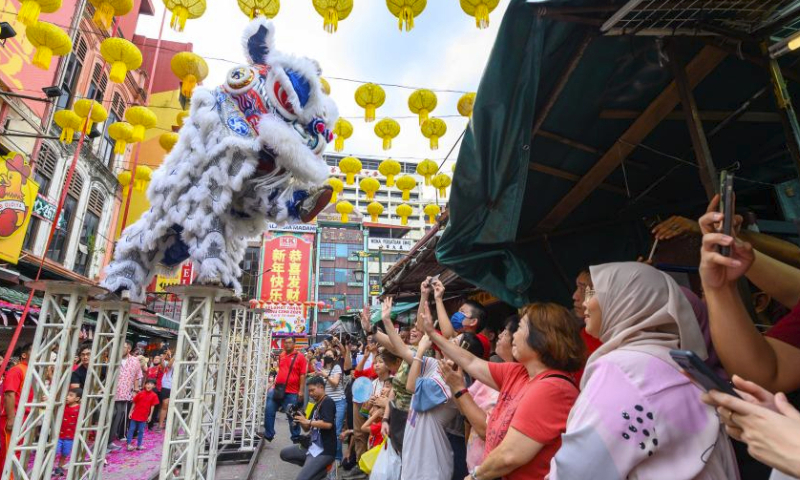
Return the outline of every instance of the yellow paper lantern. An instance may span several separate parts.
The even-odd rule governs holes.
[[[89,3],[94,6],[95,10],[93,21],[99,28],[106,30],[110,29],[114,16],[122,16],[128,14],[133,8],[133,0],[89,0]]]
[[[437,107],[437,97],[433,91],[426,89],[420,89],[413,92],[409,97],[408,102],[408,106],[411,112],[419,116],[419,123],[420,127],[429,117],[429,114]]]
[[[124,154],[128,143],[130,142],[133,131],[133,126],[126,122],[116,122],[108,126],[108,134],[115,141],[114,154]]]
[[[162,148],[168,153],[172,152],[171,151],[177,143],[179,139],[179,134],[172,132],[168,132],[163,134],[159,138],[159,143]]]
[[[367,200],[373,200],[375,193],[379,190],[380,186],[380,182],[374,178],[370,177],[366,177],[361,180],[359,184],[361,190],[365,192]]]
[[[123,189],[123,192],[125,192],[127,187],[130,185],[132,176],[130,171],[124,171],[118,174],[118,181]]]
[[[163,0],[166,8],[173,13],[169,25],[176,31],[181,32],[184,30],[187,19],[196,19],[204,14],[206,7],[206,0]]]
[[[394,16],[398,18],[398,25],[400,30],[410,31],[414,26],[414,18],[420,15],[425,8],[428,0],[386,0],[387,6],[389,10]]]
[[[176,126],[178,130],[179,129],[183,126],[185,119],[190,115],[190,111],[188,110],[184,110],[179,112],[176,116],[176,123],[175,128]]]
[[[350,202],[346,201],[341,201],[336,204],[336,211],[341,214],[341,223],[348,223],[349,220],[348,215],[353,212],[354,207]]]
[[[38,68],[45,70],[49,69],[53,55],[60,56],[66,55],[72,50],[72,43],[69,36],[60,28],[53,24],[45,22],[37,22],[26,28],[26,36],[28,40],[35,48],[35,52],[32,62]]]
[[[463,11],[467,14],[475,18],[477,28],[482,29],[488,28],[489,24],[489,13],[492,12],[497,6],[500,0],[460,0],[460,4]]]
[[[440,214],[441,210],[439,206],[435,204],[429,204],[424,207],[424,212],[428,217],[428,223],[432,224],[435,223],[435,217]]]
[[[60,110],[54,113],[54,121],[62,130],[59,140],[65,144],[71,144],[74,138],[74,132],[80,130],[82,123],[81,119],[73,110]]]
[[[395,182],[394,177],[401,172],[401,166],[399,162],[391,159],[388,159],[383,161],[379,164],[378,171],[386,177],[386,186],[390,187],[394,186]]]
[[[322,16],[324,20],[323,27],[325,31],[332,34],[338,30],[338,22],[347,18],[353,9],[353,0],[312,0],[313,5],[317,13]]]
[[[208,66],[204,59],[198,55],[192,52],[179,52],[173,56],[170,63],[172,72],[182,81],[181,91],[185,98],[190,98],[194,89],[198,82],[202,82],[207,76],[209,71]]]
[[[477,93],[471,92],[463,95],[459,100],[457,106],[457,110],[462,116],[471,118],[473,111],[476,94]]]
[[[402,201],[409,201],[410,197],[410,191],[416,187],[417,183],[413,176],[405,175],[398,178],[396,182],[397,188],[402,191]]]
[[[141,142],[144,138],[145,131],[156,126],[157,122],[157,117],[149,108],[142,106],[136,106],[130,107],[125,111],[125,118],[133,127],[132,142]]]
[[[345,140],[351,136],[353,132],[353,127],[351,123],[347,120],[340,117],[337,121],[334,126],[333,132],[336,137],[334,143],[334,150],[337,152],[341,152],[344,148],[344,144]]]
[[[336,203],[338,200],[338,196],[343,190],[344,184],[339,178],[331,177],[325,182],[332,187],[333,191],[333,195],[332,195],[330,203]]]
[[[378,217],[382,214],[384,210],[384,206],[380,203],[375,201],[367,205],[367,211],[371,218],[374,223],[378,222]]]
[[[385,118],[377,122],[374,128],[374,131],[377,136],[383,140],[383,149],[387,150],[391,149],[391,142],[400,132],[400,124],[394,120],[389,118]]]
[[[280,0],[236,0],[241,11],[251,19],[254,19],[258,16],[263,16],[267,18],[274,18],[278,13],[280,9]]]
[[[108,116],[106,109],[99,103],[93,100],[87,99],[81,99],[74,102],[73,109],[78,116],[82,119],[82,123],[88,120],[86,127],[86,133],[91,130],[93,122],[104,122]]]
[[[375,120],[376,109],[383,105],[385,101],[385,93],[382,87],[372,82],[359,86],[355,93],[355,100],[358,105],[365,109],[365,122],[371,122]]]
[[[24,25],[28,27],[34,25],[38,20],[40,13],[52,13],[56,11],[60,8],[62,3],[61,0],[22,0],[17,16],[17,20]]]
[[[438,118],[431,118],[422,124],[421,131],[423,135],[430,140],[430,146],[431,150],[437,150],[439,146],[438,143],[439,138],[445,135],[447,128],[446,123],[442,120]]]
[[[322,90],[326,95],[330,95],[331,91],[331,88],[329,83],[325,78],[321,77],[319,78],[321,85]]]
[[[346,174],[346,185],[353,185],[356,174],[360,173],[362,168],[362,164],[360,160],[355,157],[349,156],[340,160],[339,164],[339,168],[342,173]]]
[[[441,173],[435,176],[434,176],[431,182],[433,186],[439,190],[439,195],[442,197],[446,197],[446,191],[447,187],[451,185],[451,179],[447,174]]]
[[[426,186],[431,185],[431,177],[437,173],[438,169],[438,165],[434,161],[426,159],[419,163],[416,168],[416,173],[419,175],[424,177]]]
[[[401,225],[407,225],[408,221],[408,217],[413,214],[413,208],[406,204],[402,204],[396,207],[396,213],[401,219]]]
[[[132,42],[118,37],[112,37],[104,40],[101,44],[100,51],[102,56],[108,63],[112,65],[109,78],[113,83],[123,83],[126,75],[129,70],[134,70],[140,67],[142,63],[142,52]]]
[[[134,189],[141,192],[146,191],[148,185],[151,179],[152,175],[152,169],[146,166],[140,165],[136,167],[134,178]]]

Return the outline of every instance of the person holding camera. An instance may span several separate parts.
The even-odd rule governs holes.
[[[287,336],[284,340],[284,351],[280,354],[278,362],[278,369],[274,385],[268,392],[265,411],[265,433],[264,438],[271,443],[275,435],[274,426],[278,408],[282,406],[288,417],[289,406],[295,404],[304,405],[303,388],[308,368],[305,356],[295,349],[295,339]],[[290,433],[292,441],[296,442],[300,435],[300,430],[296,423],[291,422],[290,416]]]
[[[325,394],[326,381],[317,375],[309,379],[307,383],[309,396],[314,400],[315,406],[309,420],[298,411],[293,418],[295,425],[299,425],[306,432],[310,431],[307,449],[300,445],[292,445],[281,450],[280,455],[281,460],[301,466],[301,470],[295,480],[320,480],[325,477],[326,469],[334,462],[337,448],[337,440],[334,427],[336,419],[336,406],[334,401]]]

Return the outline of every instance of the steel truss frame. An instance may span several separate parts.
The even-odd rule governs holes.
[[[96,308],[98,317],[91,349],[91,358],[88,368],[70,463],[69,463],[66,480],[101,480],[113,413],[113,403],[120,364],[121,350],[128,328],[131,303],[126,301],[99,301],[90,303],[91,307]]]
[[[26,284],[29,288],[44,291],[43,300],[20,399],[15,418],[2,478],[13,478],[17,480],[44,480],[50,478],[55,458],[57,441],[63,417],[63,410],[70,379],[72,354],[80,343],[79,334],[83,321],[85,308],[89,297],[105,292],[100,288],[88,285],[62,281],[40,281]],[[61,304],[66,304],[63,312]]]
[[[231,292],[226,289],[210,286],[193,285],[169,287],[168,291],[181,297],[182,307],[180,328],[174,361],[173,386],[167,418],[166,431],[160,469],[160,480],[214,480],[220,424],[217,420],[222,412],[226,369],[221,364],[228,356],[227,348],[230,323],[233,313],[245,309],[241,304],[217,303],[216,298],[229,296]]]

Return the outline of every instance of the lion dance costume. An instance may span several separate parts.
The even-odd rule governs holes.
[[[280,224],[311,220],[329,203],[332,191],[324,184],[329,172],[321,153],[333,138],[331,130],[338,117],[336,105],[322,92],[319,65],[313,60],[290,56],[274,50],[274,27],[268,20],[257,19],[248,24],[243,37],[243,47],[249,63],[229,70],[225,84],[211,91],[201,88],[194,89],[190,114],[180,131],[179,141],[153,176],[147,194],[151,208],[122,233],[102,286],[135,301],[142,301],[145,288],[156,273],[172,273],[185,259],[191,259],[198,274],[196,283],[225,285],[240,293],[240,263],[244,256],[247,239],[260,235],[271,221]]]

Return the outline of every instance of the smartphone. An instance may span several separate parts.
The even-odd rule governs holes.
[[[440,274],[434,275],[436,276],[431,277],[430,283],[431,285],[437,281],[439,280]]]
[[[720,175],[720,203],[719,208],[721,213],[724,215],[721,233],[732,237],[733,218],[734,214],[733,209],[733,184],[734,174],[723,170]],[[731,246],[721,246],[719,251],[721,255],[728,257],[731,255]]]
[[[706,391],[717,390],[736,397],[741,398],[739,394],[734,390],[731,383],[722,379],[692,351],[686,350],[671,350],[670,355],[675,362],[682,368],[684,372]]]

